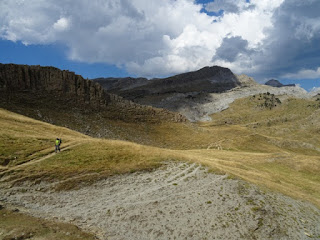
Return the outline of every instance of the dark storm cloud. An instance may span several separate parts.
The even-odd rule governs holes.
[[[295,73],[303,69],[317,69],[320,65],[320,16],[319,12],[320,6],[320,1],[316,0],[303,1],[291,0],[286,0],[274,14],[273,17],[273,21],[274,27],[266,32],[268,36],[266,40],[263,43],[263,55],[261,52],[255,56],[255,62],[259,67],[259,72],[255,73],[257,77],[266,77],[273,76],[278,77],[288,73]]]
[[[252,50],[248,50],[248,41],[241,38],[242,37],[237,36],[237,37],[224,38],[222,43],[220,47],[216,50],[216,55],[215,55],[213,60],[221,59],[226,61],[231,62],[235,61],[238,55],[242,53],[243,54],[249,54],[253,52]]]

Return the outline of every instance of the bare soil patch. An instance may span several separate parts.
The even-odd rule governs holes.
[[[34,185],[27,182],[21,185],[6,188],[3,183],[0,189],[0,200],[5,203],[14,205],[34,216],[73,224],[87,231],[95,234],[101,239],[217,239],[320,239],[320,210],[311,204],[293,199],[280,194],[263,191],[256,187],[243,181],[231,179],[226,175],[216,175],[210,172],[203,166],[196,164],[169,162],[160,168],[151,172],[140,172],[114,176],[78,190],[56,192],[52,190],[55,183],[42,183]]]

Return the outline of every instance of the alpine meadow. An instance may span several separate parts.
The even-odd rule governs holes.
[[[56,240],[119,240],[183,240],[225,239],[238,240],[285,240],[320,239],[320,116],[319,17],[320,1],[307,0],[303,2],[296,0],[196,0],[145,0],[35,1],[10,0],[0,2],[0,240]]]

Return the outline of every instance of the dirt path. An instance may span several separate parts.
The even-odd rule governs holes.
[[[54,151],[51,153],[46,155],[46,156],[36,159],[11,167],[4,167],[0,168],[2,171],[0,172],[1,176],[4,176],[6,173],[14,171],[25,167],[31,165],[38,163],[47,159],[58,153],[55,153]],[[75,147],[81,144],[83,144],[79,142],[71,142],[66,146],[61,148],[61,151],[64,151]],[[1,178],[0,182],[4,182],[8,179],[6,177],[2,177],[4,178]],[[8,177],[10,177],[9,175]]]
[[[0,201],[19,206],[32,215],[72,223],[88,231],[93,232],[101,239],[144,239],[148,240],[153,239],[291,239],[320,239],[320,210],[308,203],[301,202],[279,194],[263,192],[254,186],[238,180],[231,180],[225,175],[216,175],[209,173],[205,167],[196,164],[178,163],[171,162],[159,169],[152,172],[143,172],[112,177],[90,186],[77,190],[61,192],[51,192],[51,184],[45,183],[34,185],[28,183],[8,189],[0,188]]]
[[[16,166],[9,169],[10,170],[15,170],[20,168],[24,168],[26,166],[38,163],[49,158],[53,156],[58,153],[53,152],[41,158],[30,161]],[[75,142],[71,142],[68,146],[64,147],[61,148],[61,152],[62,152],[69,149],[73,148],[81,144],[82,143]]]

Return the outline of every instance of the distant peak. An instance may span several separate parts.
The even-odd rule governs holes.
[[[277,80],[276,79],[272,79],[268,81],[264,84],[266,85],[274,87],[287,87],[285,86],[294,87],[295,85],[296,84],[291,84],[285,85],[281,83]]]

